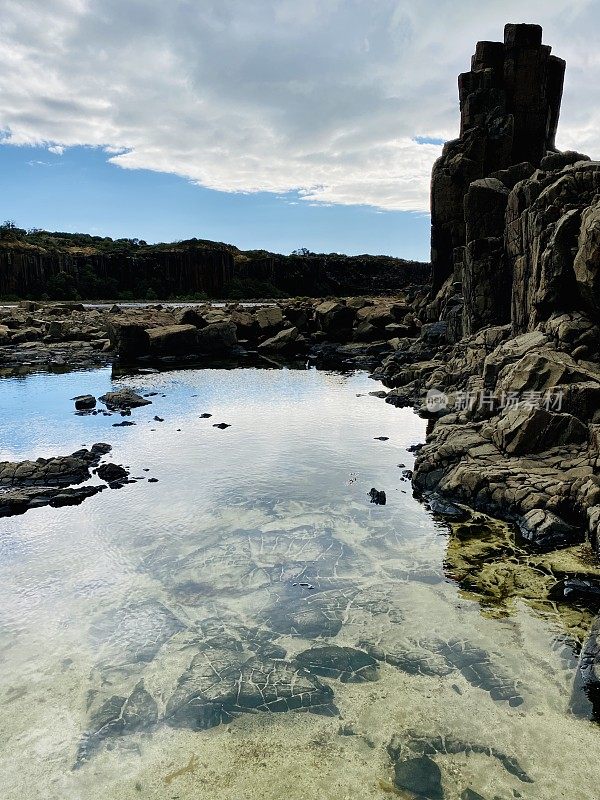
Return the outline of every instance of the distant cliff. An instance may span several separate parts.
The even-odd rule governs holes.
[[[167,299],[171,297],[244,297],[298,295],[311,296],[364,293],[385,294],[402,288],[408,284],[428,282],[430,273],[430,264],[382,256],[348,256],[336,254],[315,254],[304,251],[288,256],[262,251],[242,251],[231,245],[196,239],[178,243],[150,245],[138,240],[115,240],[83,234],[51,233],[40,231],[27,232],[12,225],[0,226],[0,298],[105,299]]]

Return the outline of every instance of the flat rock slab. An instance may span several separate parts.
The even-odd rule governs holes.
[[[379,676],[378,661],[366,652],[350,647],[330,646],[312,648],[302,652],[296,656],[296,663],[312,674],[338,679],[343,683],[375,681]]]
[[[172,727],[202,730],[229,721],[237,714],[255,712],[281,712],[300,710],[329,715],[338,713],[333,704],[333,690],[291,662],[254,656],[246,660],[242,652],[229,650],[210,649],[197,655],[186,672],[179,679],[177,687],[167,703],[165,719]]]

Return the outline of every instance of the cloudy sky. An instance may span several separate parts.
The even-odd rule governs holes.
[[[91,231],[105,235],[142,237],[150,241],[198,236],[288,251],[300,245],[319,250],[387,252],[408,257],[428,256],[428,187],[430,170],[444,140],[458,135],[456,75],[467,68],[477,39],[501,39],[505,21],[542,23],[545,39],[568,64],[558,145],[600,156],[600,4],[595,0],[418,0],[24,0],[3,0],[0,18],[0,215],[25,226]]]

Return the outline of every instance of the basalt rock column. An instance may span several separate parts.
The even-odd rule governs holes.
[[[520,180],[529,176],[547,152],[553,150],[562,93],[565,62],[551,55],[549,47],[542,44],[542,29],[538,25],[510,24],[505,27],[504,42],[478,42],[470,70],[460,75],[458,81],[461,119],[460,138],[446,143],[442,155],[433,167],[431,193],[433,288],[434,296],[447,281],[462,282],[464,290],[463,331],[469,333],[487,324],[507,322],[510,318],[510,294],[511,276],[503,254],[504,212],[509,190]],[[486,224],[479,228],[480,198],[486,205]],[[472,182],[493,179],[480,184],[468,195]]]

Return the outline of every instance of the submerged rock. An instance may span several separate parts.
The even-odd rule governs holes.
[[[158,722],[158,707],[156,702],[144,687],[143,681],[140,681],[128,697],[112,696],[99,705],[90,713],[88,729],[82,738],[77,753],[75,767],[80,766],[95,753],[106,739],[148,730]]]
[[[376,681],[379,676],[378,663],[373,657],[363,651],[354,648],[331,645],[322,647],[316,647],[302,652],[296,656],[296,663],[310,672],[325,677],[338,678],[342,683]]]
[[[145,600],[107,611],[91,624],[90,636],[99,657],[99,666],[105,674],[152,661],[163,645],[177,633],[186,627],[172,611],[160,602],[153,600]]]
[[[419,798],[423,798],[427,800],[444,800],[444,793],[442,785],[442,775],[439,766],[428,756],[424,755],[396,762],[394,766],[394,784],[398,789],[410,791]]]
[[[257,656],[248,658],[236,650],[208,649],[196,656],[185,673],[180,677],[176,690],[167,702],[165,719],[170,726],[201,730],[229,721],[238,714],[258,711],[283,712],[293,710],[303,710],[330,715],[336,713],[333,704],[333,691],[303,670],[289,662]]]
[[[437,776],[437,771],[429,764],[420,760],[426,757],[439,756],[476,753],[496,759],[508,773],[514,776],[524,783],[533,783],[532,779],[516,758],[505,753],[492,746],[476,741],[463,741],[447,734],[429,734],[413,730],[408,730],[400,734],[394,735],[387,748],[390,757],[394,763],[395,770],[402,764],[408,764],[407,768],[400,768],[400,775],[409,779],[411,775],[421,774],[427,782],[426,775]],[[417,789],[418,796],[429,798],[429,794],[419,794]],[[435,786],[440,786],[436,781]]]

